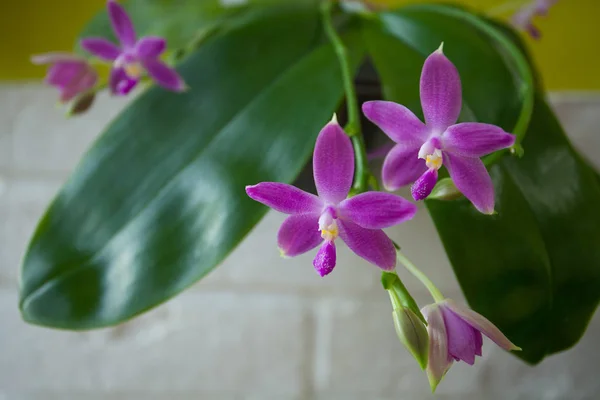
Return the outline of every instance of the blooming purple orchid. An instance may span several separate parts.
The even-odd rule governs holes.
[[[464,306],[460,305],[449,299],[439,302],[425,307],[421,310],[428,323],[427,328],[429,336],[429,358],[427,368],[427,373],[432,390],[435,389],[454,361],[463,361],[470,365],[474,364],[476,356],[482,356],[482,348],[483,342],[482,333],[506,351],[522,350],[515,345],[492,323],[483,316]]]
[[[339,236],[355,254],[385,270],[394,270],[396,262],[396,249],[382,229],[396,225],[411,219],[417,211],[417,207],[401,197],[389,193],[375,192],[363,193],[347,199],[352,184],[354,171],[354,154],[351,141],[336,121],[331,121],[321,131],[316,142],[313,159],[313,171],[318,197],[287,184],[271,182],[265,182],[246,187],[246,192],[251,198],[268,206],[273,209],[290,215],[283,223],[278,233],[278,245],[283,256],[293,257],[304,253],[322,244],[312,264],[321,276],[329,274],[336,266],[336,254],[335,239]]]
[[[525,30],[532,38],[537,39],[541,38],[541,33],[537,27],[532,22],[534,17],[547,15],[550,9],[558,0],[535,0],[524,6],[512,17],[512,24],[518,28]]]
[[[392,191],[413,182],[412,195],[415,200],[422,200],[430,194],[438,180],[438,170],[445,165],[455,185],[473,204],[482,213],[490,214],[494,213],[494,193],[492,181],[480,157],[514,145],[515,136],[494,125],[472,122],[456,124],[462,105],[462,91],[460,79],[457,69],[444,54],[441,47],[429,56],[424,63],[420,84],[421,101],[426,123],[422,123],[408,108],[392,102],[382,101],[371,101],[363,104],[363,113],[396,143],[385,159],[382,172],[385,189]]]
[[[103,38],[86,38],[81,40],[81,46],[87,51],[101,59],[113,62],[109,83],[110,88],[113,94],[126,95],[135,87],[145,72],[159,85],[170,90],[179,92],[185,90],[186,86],[183,80],[176,71],[160,61],[159,56],[166,50],[166,39],[159,37],[146,36],[137,40],[133,24],[124,9],[114,0],[108,0],[107,5],[109,16],[115,33],[120,42],[120,47]]]
[[[51,64],[48,70],[45,82],[50,85],[56,87],[59,91],[59,102],[66,103],[72,100],[78,95],[91,89],[95,86],[98,79],[98,75],[94,68],[84,59],[75,55],[67,53],[49,53],[32,56],[31,61],[35,64]]]

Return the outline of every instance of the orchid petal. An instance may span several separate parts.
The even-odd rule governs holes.
[[[413,182],[427,170],[425,160],[418,158],[419,147],[415,147],[398,144],[389,152],[384,161],[382,168],[382,178],[384,187],[389,191],[393,191],[398,189]]]
[[[429,358],[427,368],[427,373],[430,385],[433,392],[452,364],[452,361],[448,354],[448,338],[443,316],[439,305],[435,304],[424,307],[421,311],[428,323],[427,328],[429,336]]]
[[[313,158],[313,172],[318,195],[327,202],[337,204],[346,198],[351,187],[354,171],[354,154],[352,145],[350,140],[339,125],[335,122],[329,122],[321,131],[316,141]]]
[[[366,192],[345,200],[339,204],[338,209],[343,217],[347,218],[361,227],[369,229],[378,229],[387,228],[404,222],[413,218],[417,211],[417,207],[415,205],[401,197],[390,193],[376,192]]]
[[[444,305],[459,317],[474,328],[482,333],[492,340],[500,347],[508,351],[521,350],[520,348],[514,344],[491,322],[486,318],[465,306],[459,304],[450,299],[445,299]]]
[[[452,63],[444,54],[441,47],[426,59],[422,71],[420,85],[420,90],[421,102],[427,126],[437,131],[442,131],[456,122],[461,111],[462,95],[462,91],[459,73],[456,68]]]
[[[62,52],[51,52],[49,53],[39,54],[31,56],[30,60],[34,64],[39,65],[48,64],[52,64],[60,62],[71,61],[85,62],[84,58],[74,55],[70,53]]]
[[[130,18],[123,7],[114,0],[109,0],[107,5],[109,17],[115,34],[124,47],[130,48],[134,46],[136,42],[136,34]]]
[[[313,261],[313,265],[315,269],[322,278],[332,272],[336,264],[336,250],[335,245],[333,241],[324,241],[321,247],[317,253]]]
[[[136,43],[135,48],[137,56],[142,59],[155,58],[159,56],[165,51],[167,43],[165,39],[161,37],[147,36],[148,37],[143,37]]]
[[[295,214],[287,217],[281,226],[278,232],[278,246],[283,256],[288,257],[293,257],[304,253],[316,247],[323,241],[318,226],[319,213],[308,213],[306,214]]]
[[[477,158],[471,158],[445,153],[444,156],[444,162],[454,183],[457,188],[466,198],[470,200],[477,210],[485,214],[493,214],[495,204],[493,183],[485,166],[481,160]]]
[[[411,188],[411,193],[415,201],[419,201],[424,199],[428,197],[431,193],[436,184],[438,177],[438,171],[435,169],[428,169],[422,176],[417,179]]]
[[[394,270],[396,263],[396,249],[387,235],[381,229],[366,229],[348,220],[338,219],[339,235],[342,239],[353,252],[364,259],[384,270]]]
[[[477,345],[478,341],[477,334],[482,335],[452,311],[440,305],[442,312],[448,339],[448,354],[457,361],[463,361],[470,365],[474,365],[477,349]]]
[[[141,61],[148,73],[157,84],[169,90],[177,92],[185,91],[187,88],[184,81],[176,71],[160,61],[152,59],[146,59]]]
[[[109,79],[109,85],[112,94],[121,96],[126,95],[137,85],[138,81],[137,79],[133,79],[128,76],[122,68],[112,68]]]
[[[509,133],[505,132],[502,128],[489,124],[469,122],[470,123],[462,123],[451,126],[444,132],[443,136],[444,150],[461,156],[478,158],[499,150],[507,148],[514,144],[516,137]]]
[[[272,182],[263,182],[253,186],[246,186],[246,192],[250,198],[263,204],[277,211],[288,214],[305,213],[318,213],[323,209],[324,203],[316,196],[288,184]]]
[[[111,42],[105,39],[101,38],[85,38],[80,41],[81,47],[88,52],[101,59],[108,61],[114,61],[122,52],[120,48]]]
[[[67,86],[64,87],[60,95],[59,100],[60,102],[65,103],[71,100],[81,93],[85,92],[94,87],[97,81],[98,77],[94,70],[89,70],[70,82]]]
[[[72,61],[65,61],[56,63],[49,68],[45,81],[47,84],[60,87],[67,87],[73,79],[82,74],[83,75],[88,67],[86,61],[74,60]]]
[[[406,107],[396,103],[388,101],[370,101],[363,104],[362,109],[365,116],[376,125],[389,137],[395,142],[407,145],[419,146],[427,140],[428,132],[426,125],[422,122]]]

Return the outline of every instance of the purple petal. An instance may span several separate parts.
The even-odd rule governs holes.
[[[456,122],[461,111],[462,93],[460,78],[457,69],[445,55],[440,47],[426,59],[422,72],[420,86],[420,90],[421,102],[426,122],[429,128],[442,132],[449,126]]]
[[[112,94],[121,96],[126,95],[137,85],[138,81],[137,79],[133,79],[128,76],[122,68],[113,68],[110,75],[109,80],[109,85]]]
[[[384,161],[382,168],[382,178],[384,187],[389,191],[393,191],[398,189],[413,182],[427,170],[425,160],[418,158],[419,147],[405,146],[399,143],[389,152]]]
[[[459,304],[450,299],[446,299],[445,302],[446,307],[475,329],[485,335],[493,341],[500,347],[508,351],[517,350],[521,350],[520,348],[512,343],[495,325],[486,318],[465,306]]]
[[[250,198],[263,204],[277,211],[288,214],[305,213],[318,213],[322,211],[324,205],[321,199],[314,195],[306,192],[293,186],[281,183],[269,182],[263,182],[253,186],[246,186],[246,192]]]
[[[50,53],[39,54],[31,56],[31,62],[36,65],[51,64],[58,63],[56,62],[75,61],[82,62],[86,60],[81,57],[77,56],[70,53],[62,52],[52,52]]]
[[[417,211],[417,207],[413,204],[401,197],[390,193],[376,192],[366,192],[345,200],[339,204],[338,209],[343,217],[347,218],[361,227],[369,229],[378,229],[387,228],[404,222],[413,218]]]
[[[448,354],[457,361],[463,360],[465,362],[470,365],[474,365],[478,341],[476,333],[480,333],[467,323],[451,310],[441,306],[440,308],[442,312],[447,334],[448,342]]]
[[[428,197],[431,193],[436,184],[438,177],[438,171],[435,169],[429,169],[420,177],[417,180],[411,188],[411,193],[415,201],[419,201],[424,199]]]
[[[152,58],[156,58],[164,52],[166,48],[166,40],[161,37],[156,37],[148,36],[146,37],[142,37],[136,44],[136,53],[139,58],[143,59]]]
[[[335,245],[333,241],[324,241],[321,247],[317,253],[313,261],[313,265],[315,269],[322,278],[332,272],[336,264],[336,250]]]
[[[76,60],[71,61],[64,61],[56,63],[49,68],[45,81],[47,84],[60,87],[68,86],[73,79],[80,75],[85,73],[88,67],[86,61]]]
[[[366,117],[376,125],[388,136],[395,142],[407,145],[421,146],[427,138],[428,134],[428,130],[424,123],[419,120],[409,109],[399,104],[388,101],[370,101],[363,104],[362,109]]]
[[[321,131],[316,141],[313,158],[313,173],[318,194],[325,201],[333,204],[337,204],[346,198],[351,187],[354,171],[354,154],[351,141],[339,125],[335,122],[329,122]]]
[[[117,46],[111,42],[105,39],[101,38],[85,38],[80,41],[80,45],[81,45],[83,49],[101,59],[109,61],[114,61],[121,53],[121,49]]]
[[[427,374],[433,392],[441,380],[452,364],[452,361],[448,354],[448,341],[446,329],[441,309],[436,303],[423,308],[422,312],[428,323],[427,329],[429,336],[429,358],[427,368]]]
[[[91,89],[95,86],[98,78],[97,73],[93,70],[89,70],[84,73],[78,76],[74,79],[63,89],[59,98],[59,101],[64,103],[70,101],[78,95]]]
[[[124,8],[114,0],[109,0],[107,5],[109,17],[114,31],[117,37],[124,46],[125,47],[129,48],[134,46],[136,41],[136,34],[132,23]]]
[[[281,226],[278,233],[278,246],[283,256],[288,257],[293,257],[304,253],[318,246],[323,240],[320,233],[318,224],[319,214],[315,213],[307,214],[295,214],[287,217]]]
[[[342,239],[353,252],[359,256],[385,270],[394,270],[396,263],[396,249],[392,242],[382,230],[378,229],[366,229],[348,220],[338,219],[339,235]]]
[[[454,183],[457,188],[465,197],[471,201],[477,210],[485,214],[493,214],[495,204],[493,183],[485,166],[481,160],[477,158],[471,158],[459,156],[454,154],[444,153],[444,162]]]
[[[151,77],[152,77],[155,82],[166,89],[178,92],[185,91],[187,88],[184,81],[176,71],[160,61],[152,59],[142,60],[142,63]]]
[[[470,123],[462,123],[451,126],[444,132],[443,136],[444,150],[461,156],[478,158],[499,150],[507,148],[514,144],[516,137],[509,133],[505,132],[502,128],[489,124],[469,122]]]

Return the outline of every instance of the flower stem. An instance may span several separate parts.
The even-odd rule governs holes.
[[[330,0],[326,0],[321,3],[321,11],[325,32],[329,39],[337,56],[340,65],[345,93],[348,119],[348,121],[344,129],[351,139],[355,153],[356,163],[355,179],[353,187],[355,192],[360,193],[367,190],[370,174],[364,139],[361,131],[360,116],[358,108],[358,100],[354,84],[354,78],[349,59],[348,51],[333,25],[332,18],[332,12],[334,3]]]
[[[416,277],[428,290],[435,301],[438,302],[443,301],[445,298],[441,292],[425,274],[420,270],[399,250],[397,250],[397,255],[398,259],[412,275]]]

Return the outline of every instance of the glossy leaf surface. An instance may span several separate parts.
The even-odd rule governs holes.
[[[568,348],[579,340],[600,299],[600,208],[600,189],[593,170],[583,162],[570,145],[561,127],[539,93],[524,140],[525,157],[521,158],[506,156],[490,169],[496,189],[496,216],[479,214],[465,198],[449,201],[430,200],[426,202],[462,288],[471,306],[497,324],[523,351],[515,354],[532,364],[541,361],[545,356]],[[418,81],[423,60],[443,41],[445,52],[462,74],[464,103],[462,118],[496,124],[511,132],[523,106],[522,88],[524,77],[520,76],[508,54],[497,41],[466,20],[442,7],[411,7],[395,13],[382,14],[379,21],[367,25],[365,32],[368,50],[380,73],[386,98],[408,105],[415,111],[419,111]]]
[[[21,275],[21,308],[24,319],[33,323],[68,329],[88,329],[117,324],[161,303],[197,281],[221,262],[263,216],[267,208],[245,196],[244,186],[262,181],[292,182],[310,157],[317,133],[336,110],[342,95],[341,74],[332,47],[324,42],[317,10],[296,9],[288,12],[276,12],[211,39],[181,65],[179,69],[191,90],[179,95],[154,87],[144,93],[114,121],[85,156],[40,223],[27,253]],[[360,36],[348,31],[346,37],[352,44],[355,66],[361,57]]]

